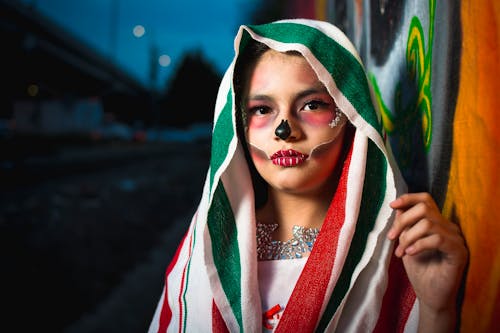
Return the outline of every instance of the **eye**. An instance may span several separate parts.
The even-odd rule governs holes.
[[[259,106],[255,106],[248,109],[248,114],[250,115],[254,115],[261,116],[269,113],[272,111],[270,107],[262,105],[257,105]]]
[[[312,111],[320,109],[325,109],[329,107],[330,105],[330,103],[324,102],[320,100],[313,100],[306,103],[305,104],[303,109],[306,111]]]

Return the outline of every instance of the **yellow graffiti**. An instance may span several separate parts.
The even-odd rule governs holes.
[[[414,17],[411,25],[408,39],[407,48],[407,61],[411,66],[410,70],[410,74],[413,79],[415,75],[413,68],[418,66],[420,74],[424,73],[424,47],[423,34],[419,23],[418,18]]]
[[[392,114],[389,109],[385,104],[382,97],[381,98],[381,93],[374,75],[370,73],[369,76],[371,83],[372,81],[372,86],[374,90],[374,95],[376,100],[377,106],[380,111],[383,125],[385,131],[389,134],[393,132],[395,128],[394,121]]]
[[[380,111],[383,124],[385,131],[390,135],[398,131],[405,132],[413,125],[415,120],[414,116],[420,117],[422,128],[424,148],[429,151],[432,140],[432,107],[431,84],[431,72],[433,36],[434,30],[435,0],[429,0],[429,27],[427,53],[425,46],[425,37],[420,20],[416,15],[411,20],[406,48],[406,55],[407,69],[411,80],[415,82],[418,93],[416,100],[409,105],[405,106],[401,105],[399,98],[400,89],[396,89],[395,104],[395,113],[391,112],[384,102],[374,74],[369,77],[374,87],[376,100]]]
[[[420,85],[419,95],[417,103],[417,107],[419,107],[422,112],[422,128],[423,132],[424,144],[427,151],[430,147],[432,136],[432,118],[431,103],[430,80],[430,65],[428,65],[425,72],[424,79],[421,86]]]
[[[421,118],[424,146],[427,152],[429,150],[432,138],[432,102],[430,85],[431,81],[432,44],[433,35],[434,1],[430,0],[430,15],[431,17],[429,29],[429,47],[425,55],[424,34],[420,21],[416,16],[412,19],[409,32],[406,55],[408,68],[410,74],[410,78],[417,81],[419,91],[415,110],[419,110],[421,114]]]

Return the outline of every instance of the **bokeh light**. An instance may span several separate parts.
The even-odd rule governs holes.
[[[165,54],[164,54],[160,56],[159,55],[158,61],[161,67],[166,67],[170,65],[171,63],[171,57]]]
[[[34,97],[38,95],[39,89],[38,85],[34,84],[30,84],[27,88],[27,92],[29,96]]]
[[[138,38],[140,38],[145,34],[146,30],[145,30],[144,26],[140,25],[135,25],[133,29],[133,35]]]

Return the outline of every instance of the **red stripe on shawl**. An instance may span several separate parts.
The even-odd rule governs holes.
[[[165,290],[164,299],[160,315],[158,332],[165,332],[170,322],[172,317],[172,313],[171,309],[168,304],[168,277],[171,272],[175,266],[177,262],[182,248],[185,240],[187,237],[187,233],[186,233],[176,251],[174,256],[172,260],[167,268],[165,276]]]
[[[345,218],[345,204],[348,172],[351,160],[352,152],[352,144],[351,149],[346,157],[335,195],[332,200],[320,232],[304,268],[298,280],[283,314],[280,320],[275,332],[313,332],[318,322],[319,317],[335,260],[339,234]]]
[[[212,332],[219,333],[229,333],[229,331],[219,310],[215,302],[216,301],[213,301],[212,308]]]
[[[381,311],[375,328],[374,333],[395,332],[403,332],[407,321],[416,298],[416,295],[410,283],[403,265],[402,260],[397,257],[393,253],[389,268],[389,275],[388,286],[383,298]]]
[[[184,267],[181,279],[180,292],[178,297],[179,309],[179,332],[182,332],[183,315],[183,311],[182,294],[183,294],[186,275],[186,272],[188,268],[191,259],[189,259]],[[191,234],[189,247],[189,251],[188,255],[190,258],[192,251],[193,234]]]

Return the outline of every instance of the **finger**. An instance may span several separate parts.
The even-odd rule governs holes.
[[[425,203],[431,207],[436,206],[434,200],[430,194],[426,192],[419,193],[407,193],[402,195],[395,200],[390,203],[391,208],[396,209],[405,209],[415,205],[421,202]]]
[[[414,242],[404,250],[404,254],[413,256],[428,251],[438,252],[452,262],[458,262],[456,263],[464,262],[467,255],[467,250],[461,237],[457,237],[454,233],[450,234],[446,233],[446,229],[438,233],[432,233],[425,237],[420,238]]]
[[[443,251],[443,246],[445,243],[446,238],[442,234],[434,233],[430,235],[419,239],[414,242],[409,246],[404,249],[404,254],[411,255],[416,255],[425,251],[434,251],[438,250],[438,251],[446,253],[446,251]]]
[[[402,256],[405,253],[407,253],[407,249],[411,247],[413,243],[432,234],[439,234],[446,240],[446,244],[455,246],[465,248],[465,240],[463,237],[459,226],[444,218],[440,214],[433,219],[425,217],[416,223],[411,227],[404,229],[399,236],[398,243],[398,247],[395,252],[398,256]],[[454,250],[451,248],[442,247],[444,248],[435,249],[445,252]]]
[[[433,219],[437,216],[430,210],[428,205],[426,203],[418,202],[418,203],[405,211],[399,208],[396,212],[396,216],[392,226],[387,235],[389,239],[393,240],[400,236],[404,229],[411,228],[415,224],[422,219],[427,218]]]
[[[396,256],[401,257],[405,253],[407,248],[411,247],[415,242],[430,235],[430,234],[438,232],[435,227],[435,223],[428,219],[424,218],[419,221],[410,228],[404,230],[399,237],[398,246],[395,251]]]

